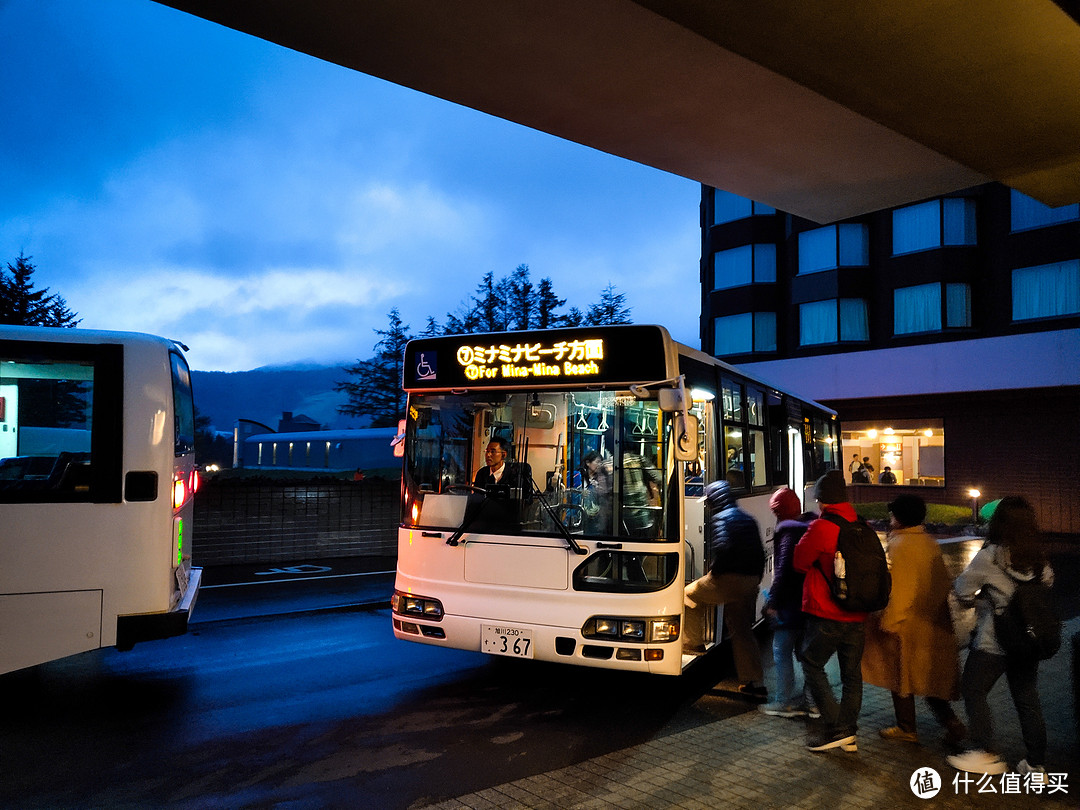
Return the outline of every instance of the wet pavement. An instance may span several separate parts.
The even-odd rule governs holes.
[[[891,807],[975,808],[1075,808],[1080,806],[1080,757],[1069,669],[1070,649],[1067,641],[1060,653],[1040,666],[1040,689],[1049,731],[1048,767],[1053,782],[1049,788],[1035,794],[1015,772],[1015,763],[1025,755],[1014,711],[1003,678],[990,696],[1000,743],[1014,774],[969,781],[946,764],[942,734],[923,702],[918,700],[919,744],[885,741],[876,732],[895,723],[889,691],[866,685],[856,753],[833,750],[814,754],[805,748],[805,721],[772,717],[753,710],[684,730],[569,766],[429,805],[428,810],[476,810],[524,808],[678,808],[689,810],[712,808],[868,808]],[[1080,633],[1080,618],[1067,623],[1068,638]]]
[[[578,762],[431,804],[422,801],[409,806],[441,810],[496,808],[743,808],[866,808],[883,806],[965,808],[1080,807],[1080,750],[1074,677],[1077,637],[1080,633],[1080,548],[1057,548],[1053,558],[1058,577],[1056,587],[1066,619],[1063,650],[1040,666],[1040,689],[1048,728],[1050,785],[1038,792],[1014,771],[1025,752],[1004,678],[994,688],[991,699],[999,742],[1012,771],[1002,777],[968,779],[948,766],[941,733],[923,702],[918,702],[920,743],[886,742],[876,731],[894,724],[891,698],[887,690],[865,686],[857,753],[835,750],[813,754],[805,748],[805,722],[773,717],[737,706],[708,723],[658,728],[653,739]],[[295,588],[326,573],[313,568],[330,565],[339,585],[321,584],[319,591],[297,596],[290,609],[357,609],[366,604],[384,605],[392,590],[393,570],[374,563],[318,561],[246,571],[209,571],[196,622],[229,619],[239,608],[232,599],[242,591],[250,613],[278,583],[291,582]],[[970,540],[944,545],[951,573],[960,571],[982,542]],[[723,683],[702,699],[725,702]],[[230,579],[239,579],[248,584],[218,589]],[[767,652],[764,657],[771,688],[771,663]]]

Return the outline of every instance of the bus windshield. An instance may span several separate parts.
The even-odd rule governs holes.
[[[506,534],[569,534],[586,537],[616,537],[649,540],[679,540],[670,507],[674,465],[668,442],[670,415],[661,412],[656,401],[637,399],[627,391],[531,392],[481,392],[462,394],[412,394],[406,428],[404,524],[433,529]]]

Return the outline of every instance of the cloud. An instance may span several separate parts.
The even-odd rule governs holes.
[[[699,299],[699,185],[351,71],[140,0],[89,6],[75,0],[19,0],[1,8],[0,42],[12,57],[0,65],[0,92],[15,99],[21,122],[0,136],[7,162],[0,176],[0,261],[10,261],[21,250],[35,257],[39,284],[63,295],[89,328],[134,329],[175,337],[192,346],[192,365],[202,370],[236,370],[309,359],[334,363],[368,356],[392,306],[418,331],[430,315],[441,321],[472,293],[485,272],[506,276],[519,264],[529,264],[535,282],[549,276],[567,305],[587,309],[609,282],[624,294],[636,320],[664,323],[678,339],[696,344]]]
[[[377,322],[401,291],[401,283],[393,274],[343,269],[311,268],[277,268],[236,278],[203,270],[177,266],[146,269],[115,267],[68,289],[68,302],[83,301],[78,311],[84,327],[157,333],[176,338],[192,346],[192,365],[205,370],[241,370],[259,365],[313,358],[345,359],[356,353],[357,332],[361,332],[361,354],[370,348],[369,330],[354,327],[358,320]],[[101,276],[125,280],[112,285],[109,296],[99,294]]]

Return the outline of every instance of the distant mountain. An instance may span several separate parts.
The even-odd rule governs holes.
[[[333,391],[335,383],[349,378],[342,366],[322,366],[311,364],[302,364],[294,366],[275,366],[240,372],[192,371],[195,404],[200,414],[207,416],[216,430],[231,431],[235,421],[241,418],[254,420],[276,430],[283,413],[304,414],[327,428],[336,429],[365,426],[365,420],[339,415],[336,409],[347,402],[347,395]]]

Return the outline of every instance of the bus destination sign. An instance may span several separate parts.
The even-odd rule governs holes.
[[[586,329],[468,335],[413,340],[405,352],[404,387],[408,390],[510,386],[534,382],[541,385],[582,384],[629,381],[651,373],[659,379],[666,375],[664,332],[659,327],[623,326]]]
[[[514,379],[576,377],[596,377],[600,372],[600,364],[604,358],[604,339],[587,339],[583,340],[562,340],[547,344],[543,342],[489,345],[461,345],[456,352],[456,358],[467,380],[496,379]]]

